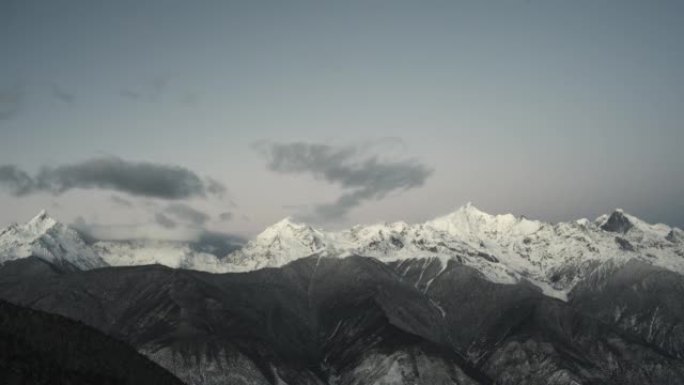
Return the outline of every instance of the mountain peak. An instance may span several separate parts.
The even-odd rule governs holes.
[[[491,215],[483,211],[476,207],[473,203],[469,201],[464,205],[458,208],[455,212],[456,213],[466,213],[472,215],[482,216],[483,215],[489,216]]]
[[[266,228],[262,233],[273,232],[280,232],[295,229],[303,229],[309,227],[307,224],[295,221],[293,218],[288,216],[273,224]]]
[[[291,217],[286,217],[279,221],[268,227],[256,237],[259,239],[268,239],[284,237],[289,238],[293,237],[298,238],[302,237],[314,232],[314,229],[310,226],[304,223],[297,222]]]
[[[441,218],[448,218],[452,221],[474,220],[487,219],[493,218],[494,216],[479,209],[472,202],[468,202],[464,205],[459,207],[454,211],[447,215]]]
[[[48,214],[47,210],[43,209],[39,211],[39,213],[30,220],[31,222],[36,221],[40,221],[49,218],[49,214]]]
[[[623,210],[618,208],[600,224],[600,228],[606,231],[624,234],[628,232],[634,225],[630,220]]]
[[[231,271],[246,271],[271,266],[281,266],[294,260],[314,253],[323,250],[325,245],[321,232],[304,223],[297,223],[290,217],[286,217],[267,228],[242,248],[233,252],[227,256],[227,260],[235,264]]]
[[[29,257],[39,257],[49,262],[68,263],[80,269],[88,269],[105,266],[104,262],[80,237],[78,233],[49,216],[46,210],[42,210],[37,215],[24,225],[11,226],[9,231],[0,232],[0,263],[5,261]]]
[[[32,229],[35,233],[42,233],[55,226],[59,222],[51,217],[49,215],[46,210],[43,209],[34,217],[27,223],[28,228]]]
[[[279,227],[298,226],[303,226],[305,225],[294,220],[292,216],[288,216],[270,226],[271,227]]]

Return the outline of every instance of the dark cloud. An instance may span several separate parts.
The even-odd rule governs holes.
[[[111,195],[110,200],[115,204],[122,207],[129,208],[133,207],[133,203],[130,201],[121,197],[116,195]]]
[[[165,210],[165,213],[184,223],[200,227],[206,224],[206,222],[210,219],[209,215],[192,207],[182,203],[175,203],[167,206]]]
[[[218,215],[218,219],[221,221],[227,222],[232,220],[234,218],[234,214],[230,212],[223,212]]]
[[[99,158],[71,165],[43,169],[38,175],[36,179],[39,186],[56,193],[60,193],[75,188],[94,188],[114,190],[134,195],[153,197],[167,199],[178,199],[204,195],[206,191],[206,186],[196,174],[189,170],[181,167],[149,163],[128,162],[118,158]]]
[[[242,247],[246,241],[241,237],[236,235],[216,232],[204,231],[199,236],[196,241],[190,243],[190,247],[195,251],[209,253],[217,256],[218,257],[224,257],[230,253]]]
[[[24,95],[24,87],[20,83],[11,87],[4,89],[0,89],[0,120],[6,120],[15,117],[20,111],[23,103]]]
[[[155,216],[155,222],[163,227],[168,229],[175,228],[178,224],[173,220],[164,214],[162,213],[157,213]]]
[[[311,215],[316,219],[331,220],[343,218],[349,211],[367,200],[378,200],[393,192],[406,190],[421,186],[432,173],[431,169],[415,160],[393,160],[381,159],[378,155],[367,152],[371,146],[364,145],[335,147],[329,145],[303,142],[283,143],[260,142],[254,146],[267,160],[267,166],[272,171],[285,174],[309,174],[316,178],[341,187],[346,191],[335,202],[317,206]]]
[[[34,192],[43,191],[58,195],[75,188],[112,190],[136,196],[173,200],[195,197],[205,197],[209,194],[218,195],[220,183],[212,180],[207,181],[202,179],[192,171],[182,167],[155,163],[126,161],[115,157],[94,158],[75,164],[60,166],[53,168],[45,167],[34,177],[12,165],[0,166],[2,173],[0,177],[0,183],[8,187],[11,193],[17,196],[21,196]]]
[[[19,196],[25,195],[31,193],[35,187],[35,182],[27,173],[13,165],[4,165],[0,167],[0,186],[5,186],[12,195]]]

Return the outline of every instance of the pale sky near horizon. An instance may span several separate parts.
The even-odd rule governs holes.
[[[310,219],[327,228],[391,220],[421,221],[449,212],[469,201],[491,214],[509,212],[549,221],[592,218],[618,207],[649,221],[684,227],[684,22],[684,4],[680,1],[388,1],[183,1],[179,0],[75,1],[0,0],[0,168],[0,226],[26,221],[42,208],[66,223],[77,221],[176,234],[188,226],[249,235],[288,215]],[[210,179],[227,188],[223,194],[213,192]],[[156,171],[169,176],[157,184]]]

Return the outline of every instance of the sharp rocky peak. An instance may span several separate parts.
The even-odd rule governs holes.
[[[462,206],[457,209],[451,214],[452,216],[457,215],[466,215],[472,217],[490,217],[494,216],[483,211],[478,208],[471,202],[467,202],[466,204]]]
[[[306,228],[311,228],[311,226],[307,223],[296,220],[292,217],[286,217],[281,220],[273,225],[272,227],[279,228],[291,228],[295,229]]]
[[[674,243],[678,243],[684,242],[684,231],[678,228],[672,228],[666,237],[667,240]]]
[[[49,262],[65,263],[79,269],[89,269],[106,266],[105,262],[82,239],[77,232],[53,218],[43,209],[41,212],[25,224],[9,227],[7,231],[0,232],[0,264],[6,261],[34,256],[41,258]]]
[[[627,233],[630,229],[634,227],[634,224],[629,215],[625,214],[625,212],[621,209],[617,209],[608,216],[604,216],[599,218],[599,227],[605,231],[623,234]]]
[[[52,219],[49,215],[47,211],[48,210],[42,209],[37,215],[32,218],[29,222],[40,222]]]
[[[43,233],[59,224],[59,222],[53,218],[48,214],[46,210],[41,210],[38,214],[29,221],[26,225],[28,229],[36,233]]]
[[[467,203],[450,214],[427,222],[426,225],[435,229],[456,235],[464,235],[468,234],[475,235],[485,232],[490,233],[494,232],[501,233],[505,233],[511,231],[518,233],[536,231],[543,223],[529,220],[523,217],[519,217],[512,214],[493,215],[480,210],[471,203]]]
[[[293,236],[315,232],[315,230],[308,224],[297,222],[292,217],[286,217],[267,228],[256,237],[258,239],[265,239],[284,236]]]
[[[282,219],[271,226],[269,227],[276,228],[295,227],[299,227],[306,226],[305,224],[295,221],[291,216],[290,218],[289,216]]]

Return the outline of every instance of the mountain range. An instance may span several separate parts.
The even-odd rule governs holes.
[[[287,219],[274,224],[245,245],[224,255],[216,255],[182,244],[156,241],[86,242],[76,231],[41,213],[25,225],[13,225],[0,232],[0,299],[74,319],[125,342],[189,384],[684,384],[684,234],[681,229],[646,222],[619,210],[591,221],[585,219],[553,224],[510,215],[489,215],[469,204],[445,216],[421,224],[387,223],[329,232]]]
[[[343,231],[329,232],[286,218],[269,227],[244,245],[234,245],[226,255],[199,250],[190,243],[149,240],[86,242],[77,231],[58,222],[43,211],[24,225],[12,225],[0,232],[0,262],[34,255],[50,262],[82,270],[111,266],[133,266],[154,264],[214,273],[245,272],[268,267],[278,267],[305,257],[343,258],[350,255],[368,256],[386,262],[416,259],[438,259],[443,268],[452,260],[474,268],[492,282],[509,284],[525,280],[540,288],[547,295],[562,299],[597,266],[607,263],[622,264],[634,259],[678,273],[684,273],[684,231],[661,224],[650,224],[618,209],[593,221],[585,219],[553,224],[511,215],[489,215],[469,203],[450,214],[419,224],[400,222],[353,227]]]

